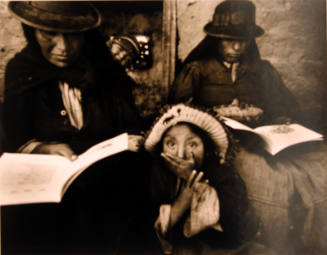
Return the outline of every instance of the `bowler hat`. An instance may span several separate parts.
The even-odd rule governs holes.
[[[35,28],[50,31],[67,33],[87,31],[100,25],[101,23],[101,16],[98,10],[94,6],[87,2],[46,1],[13,1],[8,3],[8,7],[12,14],[23,23]]]
[[[205,26],[204,30],[209,36],[216,37],[238,39],[261,36],[264,32],[263,29],[255,24],[255,6],[252,2],[245,0],[226,0],[218,5],[215,10],[212,21]]]

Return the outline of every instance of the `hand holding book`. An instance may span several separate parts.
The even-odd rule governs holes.
[[[235,120],[226,117],[222,117],[225,124],[233,129],[246,131],[251,132],[261,137],[264,142],[264,148],[272,155],[274,155],[290,146],[301,143],[305,142],[314,141],[320,141],[324,140],[323,135],[296,123],[290,124],[285,124],[267,125],[259,127],[253,129]]]
[[[104,141],[93,146],[82,154],[78,156],[76,160],[72,161],[65,157],[58,155],[11,153],[4,153],[0,159],[0,205],[7,205],[33,203],[60,202],[64,194],[72,182],[86,169],[91,165],[100,160],[110,156],[129,149],[129,141],[128,134],[125,133]],[[134,137],[133,141],[140,141]]]

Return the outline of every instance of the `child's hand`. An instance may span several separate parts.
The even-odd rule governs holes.
[[[200,181],[203,176],[203,172],[198,172],[195,170],[193,170],[189,176],[185,184],[184,186],[183,184],[182,190],[176,201],[176,203],[180,203],[181,207],[183,207],[186,211],[190,206],[194,189],[195,185],[200,182]]]
[[[197,171],[193,170],[189,176],[186,182],[182,188],[181,192],[175,201],[172,205],[170,219],[170,227],[174,226],[179,220],[183,215],[185,211],[189,209],[191,204],[194,187],[195,187],[196,183],[200,182],[200,181],[203,176],[203,172],[199,172],[199,174]]]
[[[181,158],[168,153],[161,153],[161,156],[165,159],[170,170],[177,176],[182,179],[187,180],[190,175],[192,172],[192,170],[197,168],[195,158],[194,160],[194,155],[188,159],[183,159]]]

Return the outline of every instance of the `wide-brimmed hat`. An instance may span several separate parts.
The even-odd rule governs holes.
[[[148,132],[146,136],[144,146],[146,151],[153,152],[157,145],[161,140],[164,133],[170,128],[175,125],[179,123],[190,123],[198,127],[207,133],[214,143],[216,147],[218,153],[220,157],[221,163],[225,162],[228,149],[229,145],[229,140],[227,132],[219,118],[208,111],[196,108],[196,107],[184,104],[180,104],[172,105],[165,106],[161,111],[162,114],[158,117]]]
[[[9,11],[23,23],[32,27],[48,31],[68,33],[75,32],[81,32],[89,30],[99,26],[101,23],[101,16],[98,10],[94,6],[87,2],[46,1],[13,1],[8,4]]]
[[[207,24],[204,28],[204,30],[209,36],[223,38],[239,39],[255,37],[262,35],[264,33],[263,29],[255,24],[255,6],[252,2],[245,0],[226,0],[218,5],[216,8],[211,22]]]

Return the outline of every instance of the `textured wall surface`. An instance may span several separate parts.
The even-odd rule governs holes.
[[[162,3],[158,2],[151,5],[143,6],[139,4],[128,4],[126,9],[123,4],[117,3],[98,3],[98,6],[104,18],[103,25],[103,30],[108,36],[143,32],[151,35],[152,40],[153,64],[151,68],[147,70],[138,70],[127,73],[136,81],[137,85],[134,90],[134,94],[136,103],[139,108],[140,112],[143,116],[148,116],[157,111],[158,106],[160,106],[162,99],[162,92],[160,84],[162,77],[162,55],[161,50],[162,8]],[[0,102],[3,98],[3,81],[5,65],[9,59],[13,57],[15,53],[21,50],[26,45],[19,22],[11,16],[8,10],[6,1],[0,1]],[[131,23],[131,20],[136,21]]]
[[[321,119],[324,112],[323,106],[326,82],[325,74],[326,70],[325,62],[326,56],[326,11],[325,0],[275,0],[271,1],[265,0],[253,0],[256,6],[257,13],[256,18],[257,23],[265,30],[265,34],[257,40],[262,57],[271,61],[272,63],[280,73],[288,88],[294,93],[303,109],[311,119],[313,125],[320,125],[322,121]],[[178,30],[179,39],[178,52],[178,56],[180,60],[184,59],[193,47],[204,37],[203,26],[211,20],[214,9],[221,0],[184,0],[177,2]]]
[[[13,57],[16,52],[23,48],[25,44],[25,40],[24,40],[19,22],[10,15],[7,9],[7,1],[0,1],[0,101],[2,100],[3,92],[3,79],[5,66],[8,60]]]

